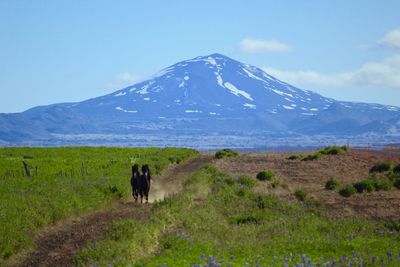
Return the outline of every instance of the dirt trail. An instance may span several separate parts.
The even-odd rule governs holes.
[[[145,220],[149,215],[150,209],[153,201],[162,199],[166,196],[178,192],[182,189],[182,183],[185,178],[189,176],[205,164],[210,163],[212,159],[211,155],[203,155],[189,160],[177,165],[174,164],[164,171],[163,175],[154,177],[149,199],[150,204],[143,204],[135,203],[132,199],[117,201],[110,207],[99,210],[79,218],[70,219],[60,222],[55,225],[47,227],[34,239],[36,250],[25,252],[15,256],[7,265],[10,266],[70,266],[74,255],[85,247],[90,242],[100,239],[113,221],[120,219],[130,219]],[[129,186],[129,179],[127,178],[127,186]]]

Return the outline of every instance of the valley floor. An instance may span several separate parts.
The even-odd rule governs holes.
[[[388,158],[385,154],[368,151],[350,151],[329,155],[314,160],[306,161],[299,159],[289,160],[290,153],[241,153],[238,157],[215,159],[210,153],[204,153],[179,164],[172,164],[159,176],[155,176],[150,204],[140,204],[124,199],[115,201],[113,205],[79,218],[65,220],[40,232],[35,239],[35,249],[18,254],[6,263],[11,266],[230,266],[300,266],[312,266],[316,264],[327,266],[400,266],[400,192],[397,188],[353,195],[348,198],[342,197],[337,190],[328,190],[324,188],[327,180],[332,178],[340,182],[341,186],[356,183],[370,176],[369,170],[374,164],[387,160],[399,165],[400,158]],[[269,181],[258,181],[255,177],[262,170],[269,170],[275,173],[278,181],[275,185]],[[301,202],[293,195],[299,189],[308,196]]]

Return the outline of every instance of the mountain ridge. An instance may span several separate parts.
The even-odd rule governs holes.
[[[321,135],[353,137],[357,135],[383,135],[396,141],[400,131],[400,108],[394,106],[340,101],[325,97],[312,91],[297,88],[270,75],[259,68],[240,62],[220,54],[215,53],[179,62],[165,68],[146,80],[105,95],[74,103],[63,103],[34,107],[20,113],[0,114],[0,143],[19,144],[34,141],[39,144],[43,140],[51,145],[56,135],[109,134],[119,135],[130,134],[147,134],[151,136],[180,135],[188,134],[194,137],[208,134],[240,136],[262,136]]]

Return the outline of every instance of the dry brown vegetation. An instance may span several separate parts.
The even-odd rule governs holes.
[[[369,170],[374,164],[388,159],[384,154],[368,151],[355,151],[351,150],[337,155],[331,155],[318,159],[310,161],[303,161],[299,159],[293,160],[288,160],[289,153],[243,153],[239,157],[233,158],[222,159],[215,162],[216,167],[236,177],[247,174],[255,178],[258,172],[265,170],[271,170],[276,173],[280,181],[280,185],[273,189],[268,182],[260,182],[256,189],[260,192],[270,192],[278,195],[282,198],[288,201],[296,201],[293,193],[297,190],[302,190],[307,193],[308,197],[318,200],[325,205],[329,215],[333,217],[342,217],[359,216],[374,219],[400,220],[400,190],[394,189],[369,193],[357,194],[349,198],[345,198],[339,195],[337,190],[333,191],[324,189],[326,181],[331,177],[339,181],[342,186],[360,181],[366,179],[369,175]],[[391,158],[391,162],[398,164],[400,160]]]

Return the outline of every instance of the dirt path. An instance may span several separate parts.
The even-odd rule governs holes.
[[[189,176],[205,164],[212,161],[211,155],[200,155],[200,156],[189,160],[177,165],[173,165],[164,171],[163,175],[154,177],[154,181],[150,193],[150,204],[141,204],[135,203],[132,199],[116,201],[112,206],[89,214],[82,217],[62,221],[55,225],[47,227],[34,239],[36,250],[25,252],[15,256],[7,265],[10,266],[70,266],[74,255],[85,247],[90,242],[100,239],[114,220],[123,219],[130,219],[145,220],[149,215],[151,206],[153,201],[162,199],[166,196],[180,191],[185,178]]]

